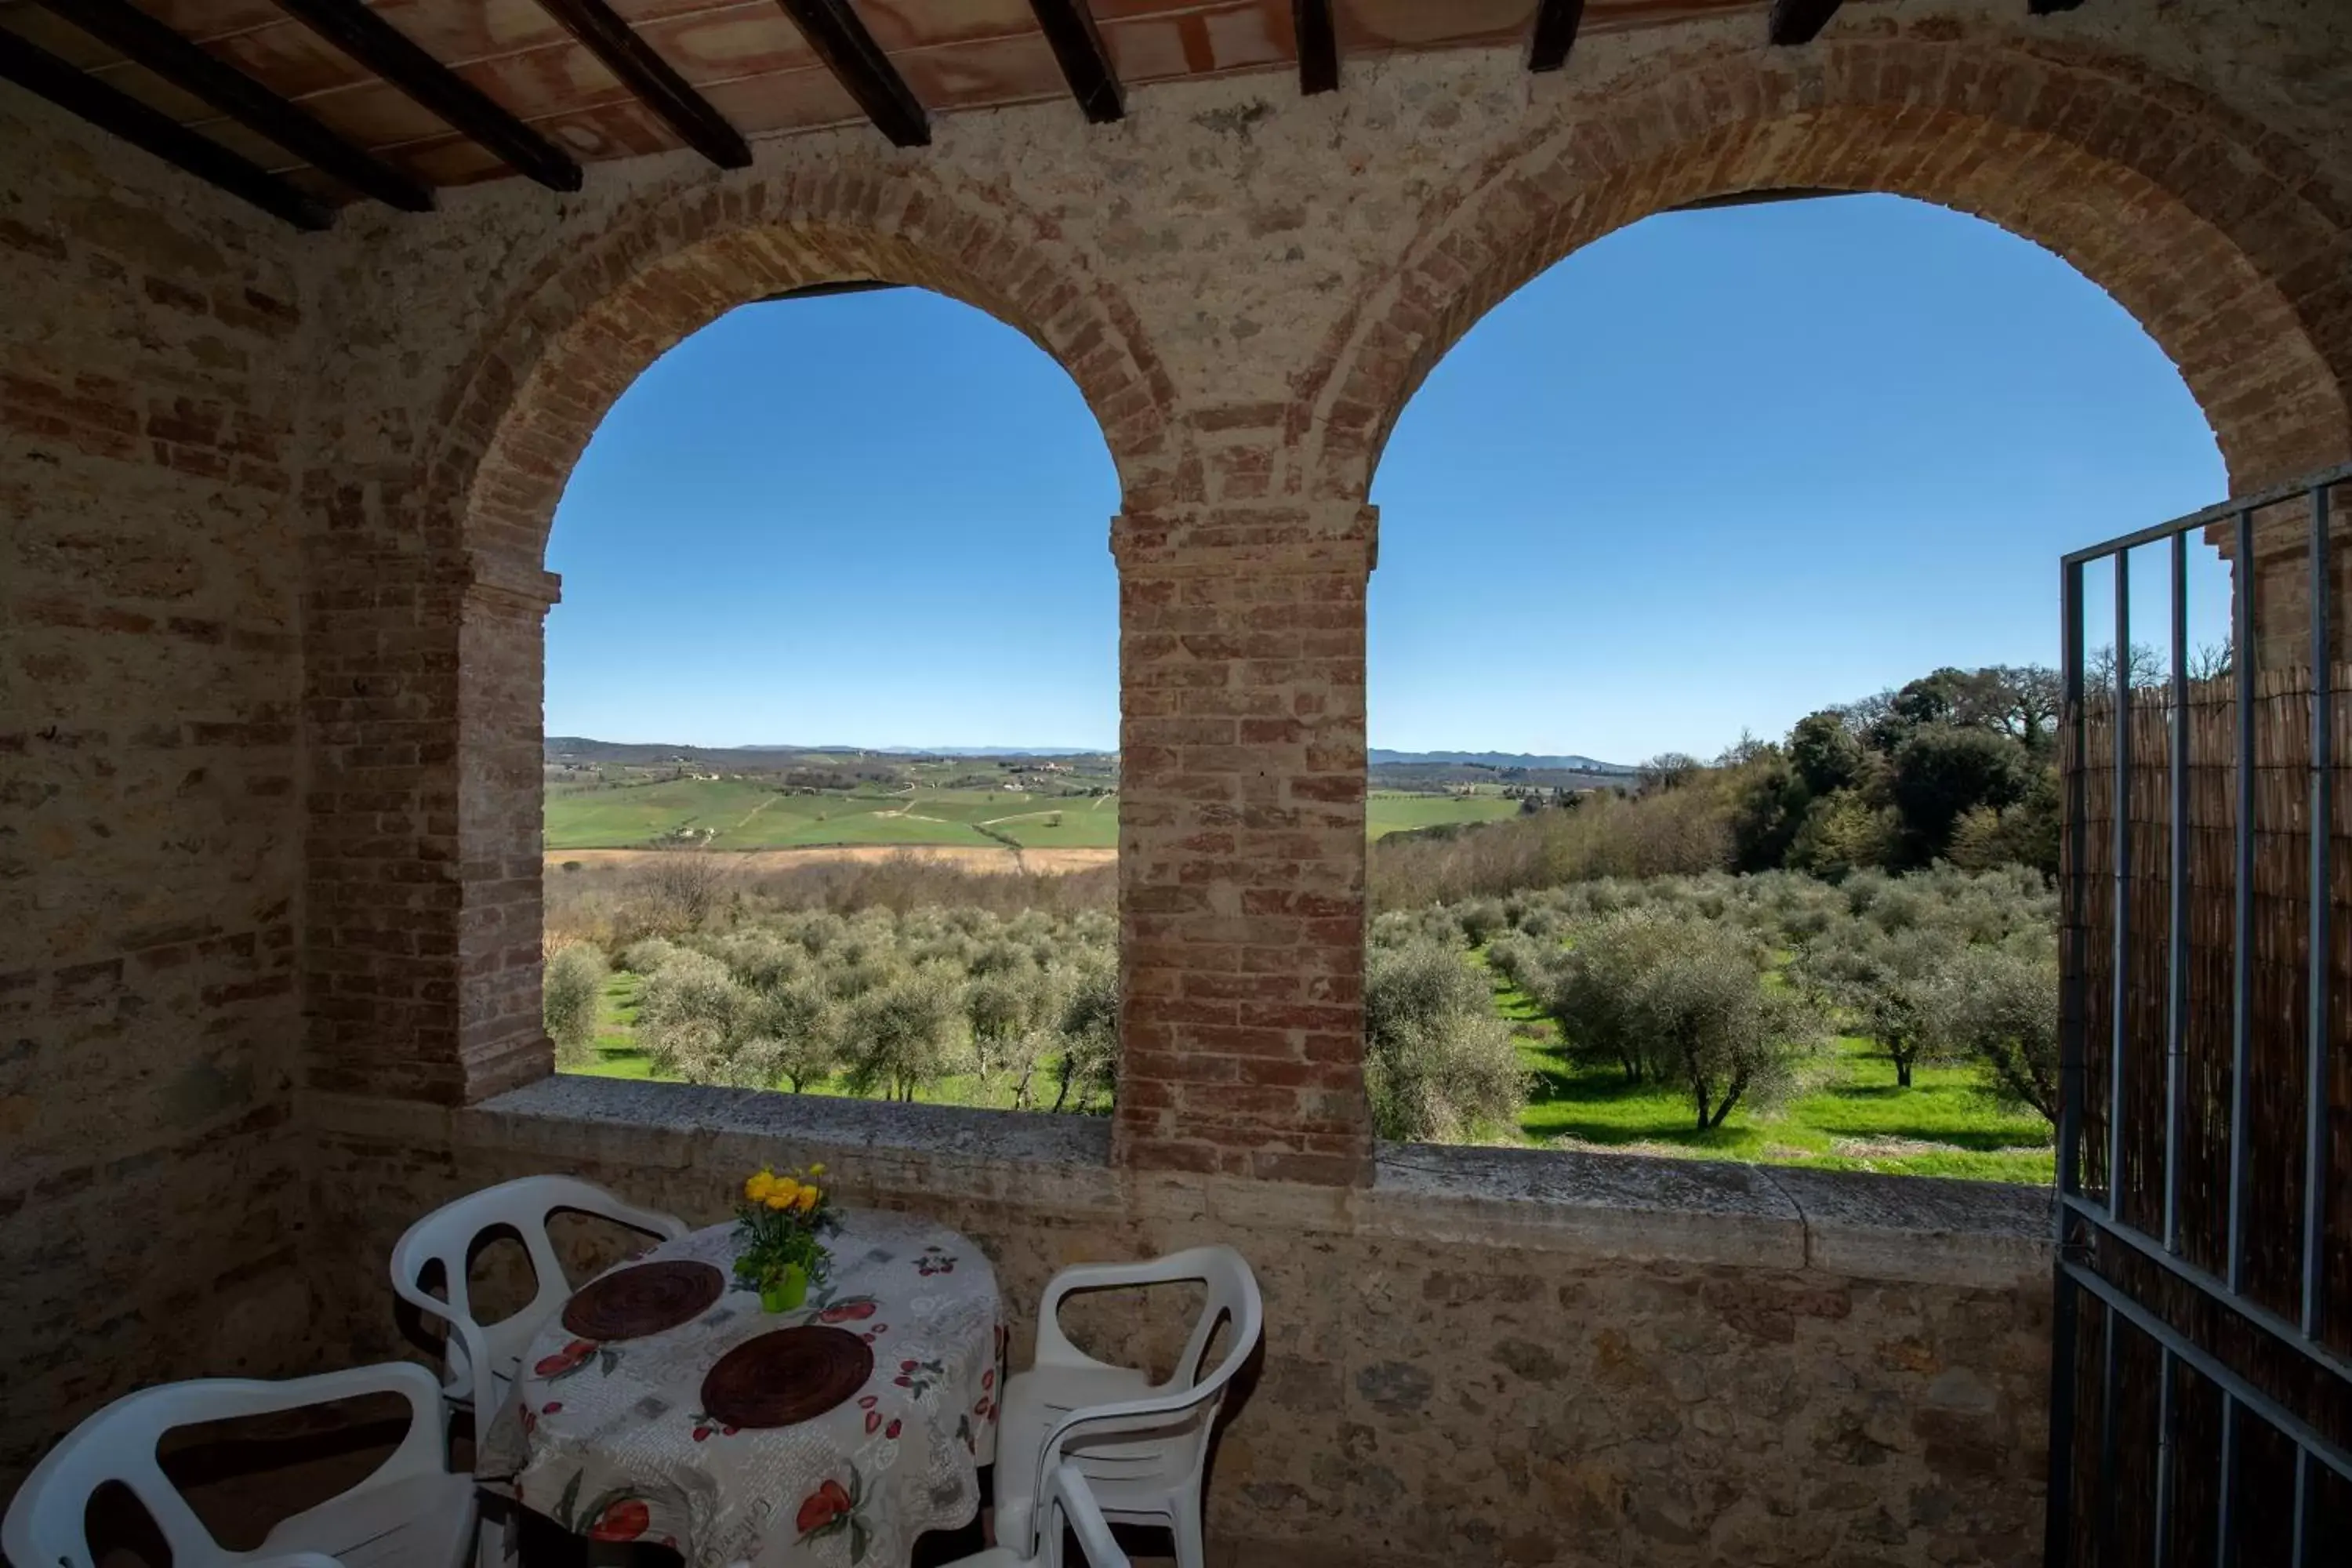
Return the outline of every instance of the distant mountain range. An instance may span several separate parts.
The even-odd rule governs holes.
[[[572,736],[549,736],[545,742],[545,755],[574,761],[646,765],[676,761],[698,761],[750,767],[791,765],[797,761],[856,757],[999,759],[1024,757],[1048,758],[1110,756],[1116,753],[1087,748],[985,746],[978,747],[871,747],[782,744],[715,747],[667,742],[622,742]],[[1556,755],[1459,751],[1408,752],[1375,748],[1367,752],[1370,766],[1496,770],[1631,776],[1637,769],[1578,754]]]
[[[1017,757],[1052,758],[1105,756],[1115,753],[1085,747],[872,747],[775,744],[717,747],[672,742],[623,742],[572,736],[548,736],[543,745],[547,757],[642,765],[677,760],[698,760],[733,763],[751,766],[813,758],[890,757],[1000,758]]]
[[[1630,776],[1638,771],[1634,766],[1612,763],[1580,755],[1552,755],[1481,752],[1402,752],[1373,748],[1367,752],[1369,765],[1450,765],[1541,771],[1564,771]]]

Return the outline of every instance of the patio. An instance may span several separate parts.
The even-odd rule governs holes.
[[[138,1385],[205,1374],[286,1375],[421,1351],[393,1311],[384,1259],[405,1225],[447,1197],[516,1174],[564,1170],[708,1225],[750,1167],[825,1160],[852,1202],[923,1213],[982,1242],[1017,1313],[1062,1264],[1229,1240],[1255,1263],[1268,1300],[1265,1354],[1213,1461],[1209,1540],[1233,1562],[2011,1564],[2041,1559],[2053,1382],[2052,1196],[2047,1191],[1617,1157],[1376,1145],[1361,1095],[1365,585],[1379,552],[1370,477],[1404,399],[1485,309],[1574,247],[1650,214],[1725,198],[1874,189],[1958,205],[2052,247],[2116,297],[2183,371],[2244,493],[2352,458],[2352,14],[2289,0],[1577,3],[1194,2],[616,5],[657,65],[522,0],[287,5],[144,0],[139,7],[0,5],[0,507],[10,538],[0,589],[0,885],[12,890],[0,963],[0,1296],[14,1329],[0,1492],[89,1410]],[[1120,475],[1122,1078],[1107,1123],[556,1078],[541,1016],[540,757],[545,535],[571,466],[613,398],[667,346],[730,308],[794,290],[877,280],[938,289],[1011,321],[1060,360],[1094,410]],[[2347,647],[2352,549],[2309,591],[2306,511],[2224,534],[2268,664]],[[1105,1315],[1105,1346],[1149,1362],[1172,1325]],[[2352,1070],[2336,1069],[2334,1147],[2352,1152]],[[952,418],[907,388],[908,419]]]

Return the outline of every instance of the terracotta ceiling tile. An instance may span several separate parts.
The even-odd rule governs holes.
[[[1122,83],[1136,84],[1182,77],[1191,71],[1186,50],[1183,20],[1171,16],[1136,20],[1100,23],[1098,26],[1115,69]]]
[[[1448,0],[1438,5],[1424,0],[1334,0],[1335,22],[1342,54],[1438,45],[1490,42],[1526,36],[1532,25],[1537,0]]]
[[[308,28],[288,20],[280,24],[221,37],[205,43],[209,52],[265,84],[280,96],[298,100],[375,79],[367,70]]]
[[[452,66],[533,47],[571,43],[569,33],[533,0],[369,0],[371,9],[444,65]]]
[[[803,69],[816,66],[816,58],[773,0],[758,0],[757,5],[649,23],[638,28],[641,37],[688,81],[697,85],[782,70]]]
[[[745,136],[823,126],[865,122],[865,116],[855,100],[827,70],[820,67],[760,76],[709,88],[704,94],[717,110]]]
[[[1225,7],[1206,13],[1203,17],[1215,68],[1220,71],[1237,70],[1293,62],[1297,58],[1289,0],[1256,0],[1255,4]]]
[[[1036,34],[1038,29],[1027,0],[854,0],[854,9],[885,52],[1023,34]]]
[[[567,40],[564,46],[488,58],[458,68],[456,73],[511,113],[527,120],[625,92],[606,67],[586,48]]]
[[[891,57],[919,100],[934,112],[1066,97],[1070,89],[1044,35],[1034,33],[1023,37],[969,42],[951,47],[908,52]]]

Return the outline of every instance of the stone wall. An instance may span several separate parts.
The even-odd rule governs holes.
[[[9,1325],[0,1480],[14,1475],[77,1415],[131,1386],[195,1371],[271,1370],[310,1354],[288,1334],[306,1303],[296,1272],[303,1209],[287,1125],[299,1014],[294,964],[302,819],[296,715],[299,568],[289,486],[299,459],[292,364],[310,354],[291,240],[273,224],[21,94],[0,101],[0,1318]]]
[[[921,1211],[971,1235],[992,1261],[1026,1362],[1042,1287],[1058,1268],[1226,1240],[1251,1258],[1267,1299],[1266,1352],[1221,1441],[1211,1484],[1211,1538],[1258,1563],[1328,1563],[2020,1564],[2038,1552],[2048,1368],[2048,1193],[2022,1188],[1601,1156],[1386,1146],[1372,1186],[1356,1191],[1113,1167],[1101,1121],[558,1079],[464,1110],[329,1098],[313,1102],[318,1184],[332,1215],[320,1233],[321,1330],[371,1355],[414,1352],[396,1329],[384,1269],[391,1244],[410,1218],[457,1193],[533,1171],[570,1171],[702,1225],[720,1221],[745,1171],[823,1159],[847,1202]],[[1181,1320],[1124,1300],[1078,1324],[1096,1353],[1166,1368]]]

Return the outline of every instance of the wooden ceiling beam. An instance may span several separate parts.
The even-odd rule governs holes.
[[[722,168],[736,169],[750,165],[752,154],[742,136],[655,50],[602,0],[538,0],[541,7],[605,66],[627,89],[709,161]]]
[[[1122,89],[1087,0],[1030,0],[1031,7],[1081,109],[1091,123],[1109,123],[1122,119],[1124,111]]]
[[[318,231],[331,226],[334,209],[250,162],[9,31],[0,28],[0,79],[9,80],[145,152],[301,229]]]
[[[1528,68],[1536,72],[1557,71],[1564,66],[1576,40],[1585,8],[1585,0],[1543,0],[1535,21]]]
[[[2072,11],[2080,7],[2084,0],[2029,0],[2028,11],[2032,16],[2045,16]]]
[[[1302,94],[1312,95],[1335,90],[1339,85],[1339,51],[1330,0],[1293,0],[1293,16]]]
[[[777,0],[781,6],[835,77],[893,144],[903,148],[927,145],[931,142],[927,112],[846,0]]]
[[[401,210],[425,212],[434,209],[432,191],[344,140],[305,111],[184,37],[126,0],[37,0],[59,18],[105,43],[156,76],[207,103],[351,188]]]
[[[481,91],[453,72],[359,0],[278,0],[278,5],[335,47],[520,173],[551,190],[569,192],[580,190],[583,175],[577,163]]]
[[[1778,47],[1795,47],[1812,42],[1839,9],[1843,0],[1774,0],[1768,22],[1768,41]]]

